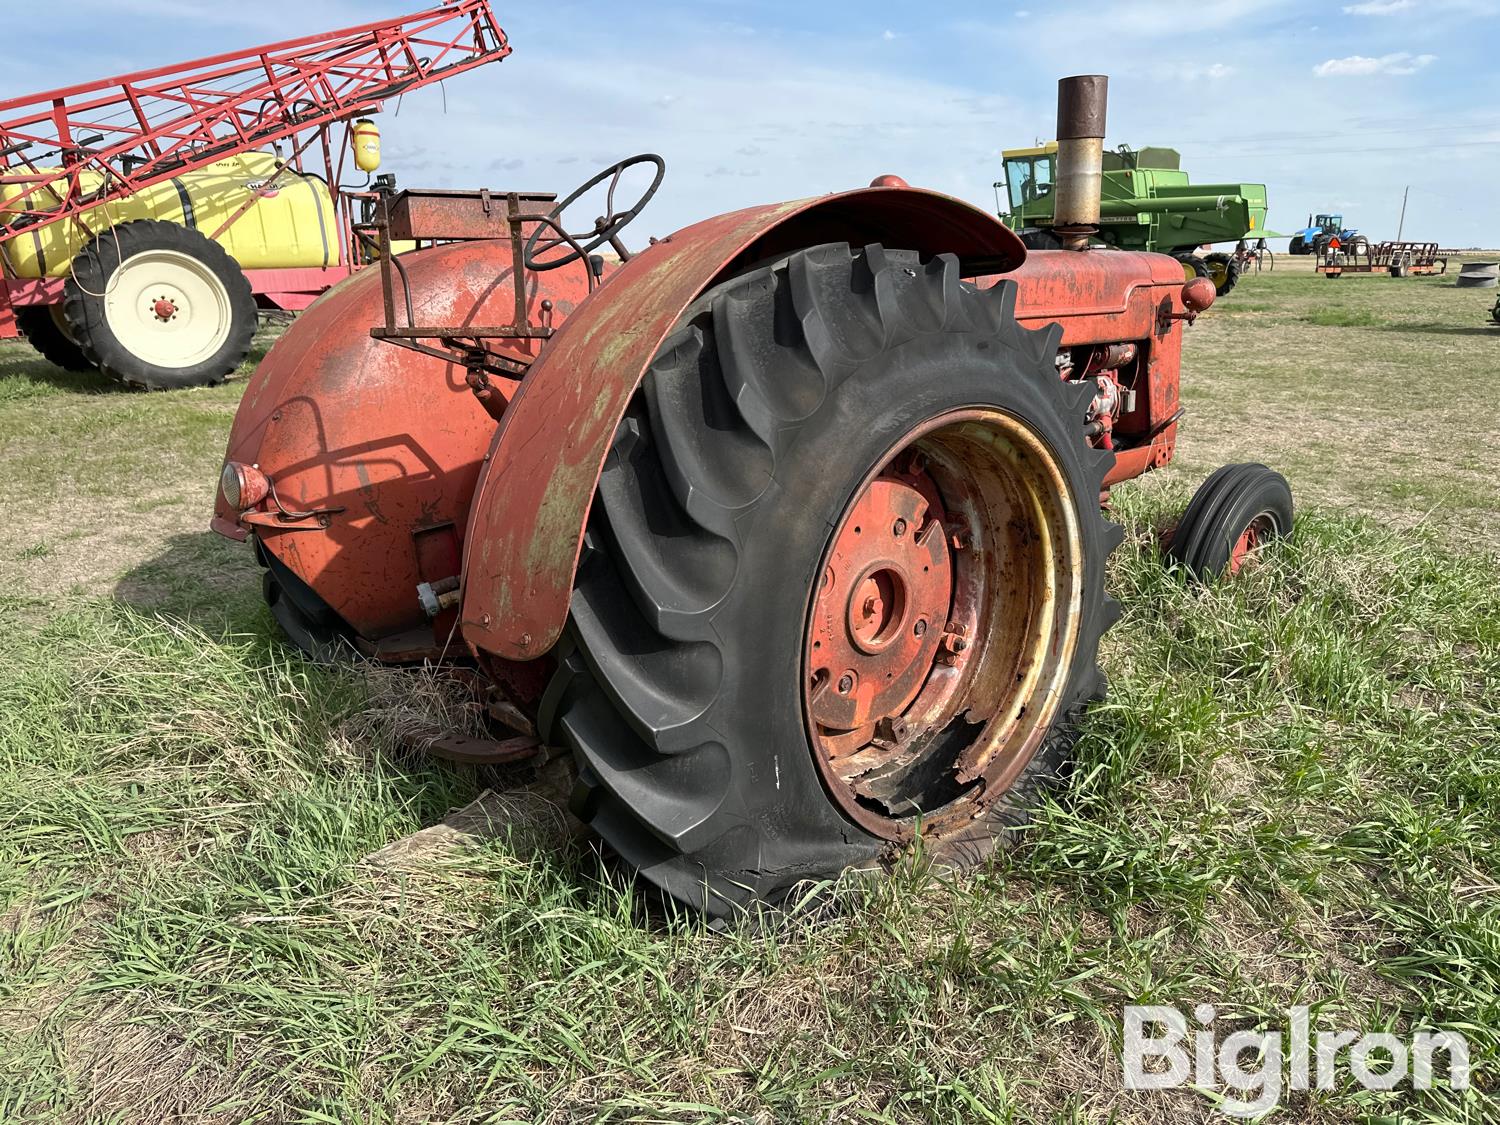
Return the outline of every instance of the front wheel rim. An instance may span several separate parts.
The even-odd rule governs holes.
[[[1021,420],[997,409],[971,408],[943,414],[911,430],[863,481],[832,532],[810,595],[803,654],[804,713],[814,758],[826,789],[845,814],[875,835],[898,841],[970,822],[1014,784],[1059,716],[1080,634],[1084,573],[1080,523],[1070,485],[1051,449]]]
[[[1232,545],[1229,560],[1229,569],[1231,576],[1238,575],[1243,567],[1252,561],[1258,553],[1276,534],[1276,524],[1274,515],[1268,510],[1260,513],[1253,518]]]
[[[104,298],[105,321],[119,343],[140,360],[161,368],[181,369],[194,367],[214,357],[223,347],[231,332],[232,308],[226,284],[205,264],[188,254],[170,250],[146,250],[126,258],[111,275]]]

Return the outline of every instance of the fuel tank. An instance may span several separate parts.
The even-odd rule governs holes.
[[[370,338],[370,329],[385,322],[380,270],[368,269],[337,285],[305,311],[276,343],[250,379],[231,431],[226,460],[260,469],[274,490],[250,512],[236,512],[219,492],[213,527],[231,538],[255,537],[274,572],[306,584],[359,637],[373,642],[431,629],[415,587],[458,575],[469,504],[496,425],[466,383],[463,366]],[[510,245],[495,241],[453,243],[404,255],[417,324],[446,326],[510,324],[516,317]],[[543,323],[542,300],[552,301],[546,319],[560,325],[588,292],[585,270],[580,266],[526,276],[525,304],[530,324]],[[525,363],[535,356],[540,339],[491,340],[492,352]],[[495,378],[495,386],[507,399],[519,382]]]

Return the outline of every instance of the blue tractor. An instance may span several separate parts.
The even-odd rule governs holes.
[[[1306,227],[1294,233],[1291,239],[1289,250],[1292,255],[1320,254],[1336,236],[1339,240],[1341,248],[1350,252],[1364,252],[1368,246],[1368,241],[1355,230],[1343,228],[1344,218],[1339,214],[1318,214],[1309,216]]]

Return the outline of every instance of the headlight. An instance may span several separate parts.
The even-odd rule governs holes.
[[[225,462],[220,479],[220,491],[230,507],[237,511],[244,511],[260,503],[270,492],[270,480],[258,468],[233,461]]]

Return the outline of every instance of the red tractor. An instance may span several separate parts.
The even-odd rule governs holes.
[[[882,861],[920,834],[931,855],[970,862],[1012,831],[1067,760],[1081,713],[1105,691],[1096,648],[1119,609],[1104,591],[1105,561],[1123,535],[1101,509],[1111,486],[1169,462],[1176,442],[1181,332],[1215,295],[1167,255],[1084,249],[1096,221],[1106,79],[1090,75],[1061,83],[1056,234],[1069,249],[1033,252],[985,211],[885,176],[869,188],[718,215],[629,254],[618,236],[646,200],[619,211],[612,196],[633,165],[664,169],[649,156],[609,168],[567,200],[524,194],[404,192],[381,204],[382,239],[431,238],[435,249],[393,257],[324,296],[276,344],[249,383],[231,435],[214,528],[255,545],[272,611],[293,640],[316,655],[347,645],[379,661],[466,661],[502,720],[538,737],[495,741],[493,759],[565,747],[577,761],[573,811],[654,885],[716,918],[783,896],[799,882]],[[1210,479],[1180,524],[1173,547],[1190,570],[1222,571],[1292,521],[1283,479],[1260,466],[1233,466]],[[607,183],[610,201],[583,235],[568,231],[573,201]],[[595,252],[609,245],[623,263],[610,269]]]

